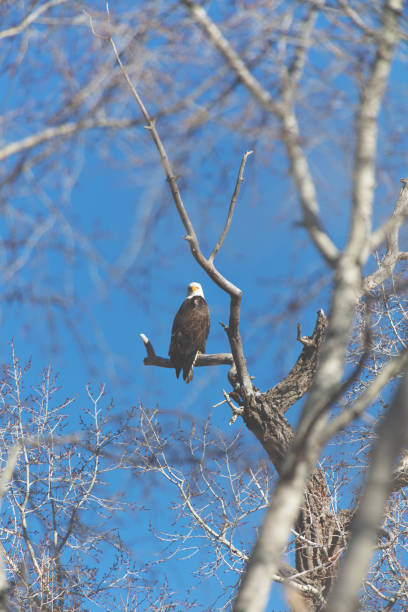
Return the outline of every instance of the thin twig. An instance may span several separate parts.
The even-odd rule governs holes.
[[[109,36],[109,41],[113,49],[116,60],[123,75],[136,102],[140,109],[147,124],[145,128],[149,131],[159,153],[162,165],[164,169],[174,201],[187,233],[187,237],[192,243],[191,248],[198,248],[198,240],[191,222],[184,206],[177,184],[177,178],[173,171],[168,157],[166,151],[155,126],[155,121],[150,117],[149,113],[130,78],[128,73],[120,58],[118,50],[112,36]],[[109,8],[107,3],[107,9],[108,17],[110,20]]]
[[[384,366],[377,376],[373,379],[368,387],[355,402],[348,407],[343,409],[326,427],[322,434],[322,439],[324,443],[328,442],[331,438],[346,427],[351,422],[356,418],[360,416],[371,403],[376,400],[384,387],[407,367],[408,363],[408,349],[406,349],[398,355],[390,359]]]
[[[305,346],[310,347],[314,347],[315,345],[315,341],[311,338],[308,336],[301,336],[301,328],[300,323],[297,323],[297,340]]]
[[[251,150],[245,153],[242,159],[239,170],[233,194],[231,200],[230,204],[227,218],[225,226],[223,231],[213,251],[209,257],[208,261],[211,265],[216,255],[220,249],[224,241],[229,229],[232,219],[233,214],[241,183],[243,182],[243,175],[246,162],[248,156],[254,152]]]
[[[238,416],[243,414],[244,410],[242,406],[236,406],[231,399],[230,394],[228,393],[223,389],[222,388],[222,392],[224,396],[226,402],[227,402],[231,409],[233,414],[229,422],[229,425],[232,425],[236,420]]]

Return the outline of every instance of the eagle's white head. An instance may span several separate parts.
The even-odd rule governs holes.
[[[204,298],[203,290],[201,284],[200,284],[196,282],[192,282],[188,285],[187,290],[187,298],[191,298],[195,296],[200,296]]]

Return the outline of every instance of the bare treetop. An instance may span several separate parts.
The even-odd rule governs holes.
[[[59,0],[1,3],[1,23],[0,206],[1,329],[3,336],[0,436],[2,523],[0,609],[174,609],[299,610],[404,609],[408,607],[405,561],[408,518],[404,488],[408,483],[405,390],[408,359],[407,214],[407,21],[402,0],[201,2],[197,0],[99,3]],[[212,315],[206,354],[197,353],[193,385],[177,385],[167,353],[171,325],[181,290],[192,277],[202,282]],[[26,367],[6,348],[13,337]],[[59,370],[59,385],[50,372]]]

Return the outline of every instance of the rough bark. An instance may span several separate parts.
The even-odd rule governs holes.
[[[304,347],[298,359],[289,374],[279,383],[264,394],[267,402],[272,405],[283,414],[296,402],[307,393],[310,388],[317,365],[320,347],[323,341],[327,327],[327,320],[322,309],[317,314],[317,318],[314,331],[311,337],[307,337],[301,338],[299,333],[298,338]]]
[[[324,340],[328,320],[321,309],[317,314],[317,319],[312,336],[301,337],[298,333],[298,339],[305,346],[289,374],[278,384],[264,393],[254,388],[255,402],[247,403],[238,380],[229,377],[234,387],[234,395],[244,407],[243,418],[247,426],[258,439],[268,454],[276,470],[280,473],[281,464],[294,437],[294,431],[284,415],[291,406],[308,392],[311,386],[313,378],[318,362],[320,349]]]

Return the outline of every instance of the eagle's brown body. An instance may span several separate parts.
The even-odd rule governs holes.
[[[169,351],[169,355],[175,367],[177,379],[182,369],[183,371],[183,379],[188,383],[193,379],[193,368],[198,352],[204,353],[207,339],[209,333],[210,325],[209,309],[207,303],[202,295],[193,295],[186,298],[176,314],[173,324]]]

